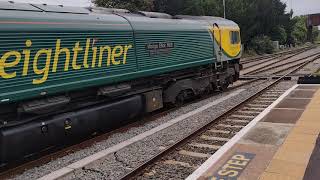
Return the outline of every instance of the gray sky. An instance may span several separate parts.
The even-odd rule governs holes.
[[[320,0],[280,0],[282,1],[286,3],[287,3],[287,9],[289,10],[292,8],[294,10],[294,14],[296,15],[313,14],[320,13]]]
[[[288,10],[292,9],[290,8],[292,7],[294,11],[295,15],[300,15],[309,14],[320,13],[320,0],[280,0],[288,4]],[[19,2],[24,2],[42,4],[42,3],[51,4],[57,5],[62,4],[66,6],[90,6],[90,0],[14,0],[12,1]],[[0,0],[1,1],[9,1],[7,0]]]

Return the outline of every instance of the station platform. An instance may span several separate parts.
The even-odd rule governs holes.
[[[320,130],[320,85],[297,85],[290,89],[256,118],[256,119],[235,137],[218,151],[207,161],[190,176],[187,179],[237,180],[235,179],[243,180],[320,180],[320,140],[319,136]]]

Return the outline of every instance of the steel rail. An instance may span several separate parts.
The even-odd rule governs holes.
[[[280,70],[275,72],[274,74],[278,74],[286,71],[295,67],[297,67],[303,64],[304,64],[304,62],[300,62],[302,63],[292,65],[286,68],[287,69]],[[305,62],[310,63],[314,61],[319,59],[320,57],[320,53],[311,59]]]
[[[313,48],[309,48],[307,49],[299,50],[295,52],[286,53],[281,55],[277,55],[269,59],[267,58],[268,61],[259,62],[266,59],[262,59],[257,61],[253,61],[253,62],[257,62],[257,64],[249,65],[251,66],[246,66],[243,70],[249,69],[253,67],[257,66],[262,63],[266,63],[272,61],[277,60],[278,57],[280,59],[276,62],[275,63],[281,62],[283,60],[289,59],[293,57],[303,53],[307,51],[312,49]],[[273,65],[271,64],[267,64],[267,66]],[[282,56],[286,56],[289,55],[291,56],[285,57]],[[250,64],[248,63],[243,63],[246,64]]]
[[[304,52],[306,51],[304,51],[302,52],[296,53],[287,57],[283,58],[278,61],[274,63],[269,64],[265,66],[252,70],[243,74],[244,75],[256,74],[262,72],[266,71],[273,68],[280,67],[285,64],[276,65],[275,67],[275,63],[276,64],[282,63],[284,61],[299,55],[303,53]],[[314,54],[306,56],[307,57],[300,58],[294,61],[290,62],[287,63],[290,64],[288,63],[293,63],[295,62],[300,61],[306,58],[309,58],[318,54],[320,53],[314,53]]]
[[[264,55],[260,56],[247,59],[243,59],[241,62],[244,64],[246,64],[257,61],[269,58],[273,58],[277,56],[280,56],[290,54],[294,52],[308,50],[315,48],[315,46],[306,46],[308,47],[304,47],[297,49],[286,51],[276,53],[272,54]]]
[[[287,71],[291,69],[299,66],[307,62],[311,63],[312,62],[320,58],[320,57],[319,53],[318,55],[314,55],[316,56],[310,60],[301,62],[301,63],[296,64],[289,66],[284,69],[279,70],[271,73],[272,74],[268,74],[252,75],[246,75],[240,76],[240,80],[244,80],[261,79],[276,79],[282,76],[278,74]],[[303,76],[307,75],[305,74],[293,74],[289,76],[285,76],[288,78]],[[320,69],[316,71],[316,72],[320,70]],[[265,77],[268,76],[270,77]]]
[[[314,57],[318,57],[318,56],[320,53],[314,53],[314,54],[306,56],[307,57],[300,58],[296,60],[292,61],[286,63],[273,66],[269,67],[265,69],[263,69],[256,71],[248,73],[248,74],[253,75],[260,73],[266,72],[275,68],[277,68],[288,65],[293,64],[299,62],[302,62],[300,63],[298,64],[302,64],[303,62],[300,61],[303,61],[308,58]],[[286,70],[292,66],[290,66],[286,69],[284,70]],[[275,74],[274,72],[273,74]],[[245,75],[247,75],[246,73]]]

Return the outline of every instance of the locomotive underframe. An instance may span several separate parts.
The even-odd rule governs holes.
[[[229,84],[238,80],[240,68],[239,60],[234,60],[221,63],[214,63],[209,65],[192,68],[151,77],[143,78],[115,85],[85,89],[81,91],[70,92],[42,99],[38,99],[20,103],[1,106],[0,127],[0,164],[4,164],[30,155],[45,150],[80,139],[86,138],[91,135],[107,131],[113,128],[116,123],[124,123],[127,119],[132,119],[146,113],[152,112],[162,108],[164,104],[174,104],[182,94],[185,99],[191,98],[218,89],[225,89]],[[34,146],[34,142],[37,142],[37,146]]]

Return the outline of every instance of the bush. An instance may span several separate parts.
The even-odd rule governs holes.
[[[307,22],[306,16],[301,16],[299,17],[297,16],[293,18],[296,22],[293,28],[291,35],[294,41],[294,44],[302,44],[306,42],[307,40],[307,33],[306,20]]]
[[[319,42],[320,42],[320,29],[319,31],[318,27],[315,27],[313,28],[312,37],[315,43],[316,41],[316,43]]]
[[[278,27],[274,27],[272,30],[272,33],[271,34],[272,40],[277,41],[279,41],[280,44],[283,45],[286,43],[287,39],[287,34],[285,29],[283,28],[285,27],[280,26],[276,26]]]
[[[256,36],[251,40],[250,47],[252,49],[258,54],[263,54],[267,53],[270,54],[274,52],[274,47],[271,38],[267,36]]]
[[[256,56],[258,54],[254,51],[256,50],[250,49],[245,49],[245,50],[242,56],[244,58],[254,56]]]

